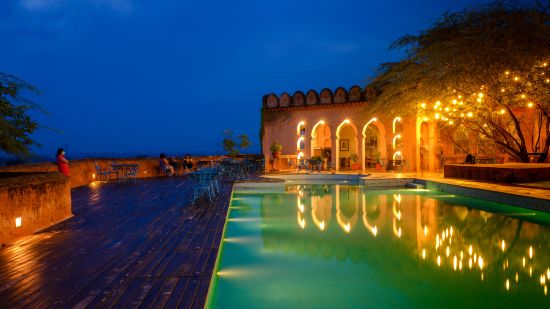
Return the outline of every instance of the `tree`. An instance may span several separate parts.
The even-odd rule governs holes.
[[[38,93],[37,89],[32,85],[12,75],[0,73],[0,150],[8,154],[21,155],[28,155],[30,152],[30,147],[38,144],[31,139],[30,135],[38,128],[38,124],[27,114],[29,109],[40,108],[36,104],[23,96],[24,92]]]
[[[373,109],[396,114],[415,114],[428,119],[437,120],[440,127],[444,127],[454,141],[466,136],[471,139],[485,138],[499,148],[520,161],[529,162],[529,153],[540,153],[539,162],[546,160],[550,145],[550,18],[547,7],[537,6],[523,6],[513,3],[499,1],[489,5],[443,15],[428,29],[417,35],[407,35],[394,42],[390,48],[403,49],[406,55],[402,61],[382,64],[377,75],[368,87],[374,92]],[[470,134],[463,133],[465,127]]]
[[[224,138],[222,141],[222,145],[224,149],[230,156],[234,156],[238,154],[243,150],[247,149],[251,144],[246,134],[242,134],[237,136],[237,140],[234,139],[232,130],[225,130],[224,133]]]

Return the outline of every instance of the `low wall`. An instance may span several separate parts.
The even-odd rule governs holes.
[[[70,176],[68,180],[70,188],[74,188],[87,185],[99,179],[99,175],[95,175],[96,171],[95,167],[96,163],[103,169],[110,168],[111,162],[122,164],[139,164],[140,166],[138,178],[146,178],[163,176],[159,170],[159,162],[158,158],[143,158],[121,159],[111,159],[106,158],[102,159],[93,159],[69,160]],[[57,165],[52,162],[43,162],[45,163],[28,164],[24,164],[0,167],[0,173],[11,172],[23,172],[27,173],[46,172],[57,172]],[[192,158],[195,165],[201,162],[205,163],[210,162],[215,162],[227,157],[224,156],[198,156]]]
[[[48,227],[72,216],[71,207],[70,188],[69,183],[66,177],[59,173],[3,173],[0,176],[0,246],[8,243],[21,236],[29,235],[41,229]]]
[[[485,181],[496,182],[519,183],[524,182],[545,181],[550,180],[550,164],[524,163],[511,163],[507,164],[477,164],[473,165],[465,164],[446,164],[444,167],[444,178],[454,178]]]

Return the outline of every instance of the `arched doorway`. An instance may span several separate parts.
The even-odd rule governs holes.
[[[372,168],[376,167],[376,164],[385,160],[387,155],[386,145],[387,147],[386,139],[386,135],[384,126],[374,118],[366,124],[363,129],[362,133],[363,137],[362,141],[363,151],[362,165],[362,169]]]
[[[336,132],[337,140],[337,161],[336,159],[337,170],[346,170],[359,169],[360,167],[358,154],[358,150],[357,131],[355,126],[348,120],[344,120],[338,127]]]
[[[331,139],[331,131],[329,125],[323,121],[319,121],[312,129],[311,140],[311,156],[319,156],[323,158],[326,158],[328,163],[332,162],[331,157],[332,142]]]

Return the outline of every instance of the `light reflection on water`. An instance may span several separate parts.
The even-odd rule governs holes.
[[[246,242],[224,241],[213,301],[216,307],[248,307],[251,303],[256,307],[298,306],[305,307],[351,307],[365,305],[388,307],[406,305],[410,307],[426,306],[431,307],[487,304],[491,306],[536,305],[550,304],[546,295],[550,277],[550,229],[546,226],[495,213],[495,211],[513,213],[516,217],[545,222],[547,216],[539,213],[527,212],[509,206],[435,192],[410,190],[370,191],[358,186],[336,185],[294,185],[286,187],[286,193],[258,194],[251,193],[235,194],[239,199],[233,200],[230,214],[225,236],[229,239],[247,238]],[[375,294],[368,297],[363,293],[366,289]],[[246,225],[250,222],[257,222],[253,229]],[[244,275],[235,276],[235,270]]]

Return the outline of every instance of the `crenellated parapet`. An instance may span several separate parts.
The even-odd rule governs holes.
[[[305,93],[301,91],[297,91],[292,95],[285,92],[278,96],[273,93],[265,95],[262,100],[264,109],[276,109],[296,107],[308,107],[321,106],[331,104],[359,103],[367,101],[367,91],[356,85],[347,90],[341,86],[332,91],[331,89],[325,88],[318,92],[312,89],[309,90]]]

